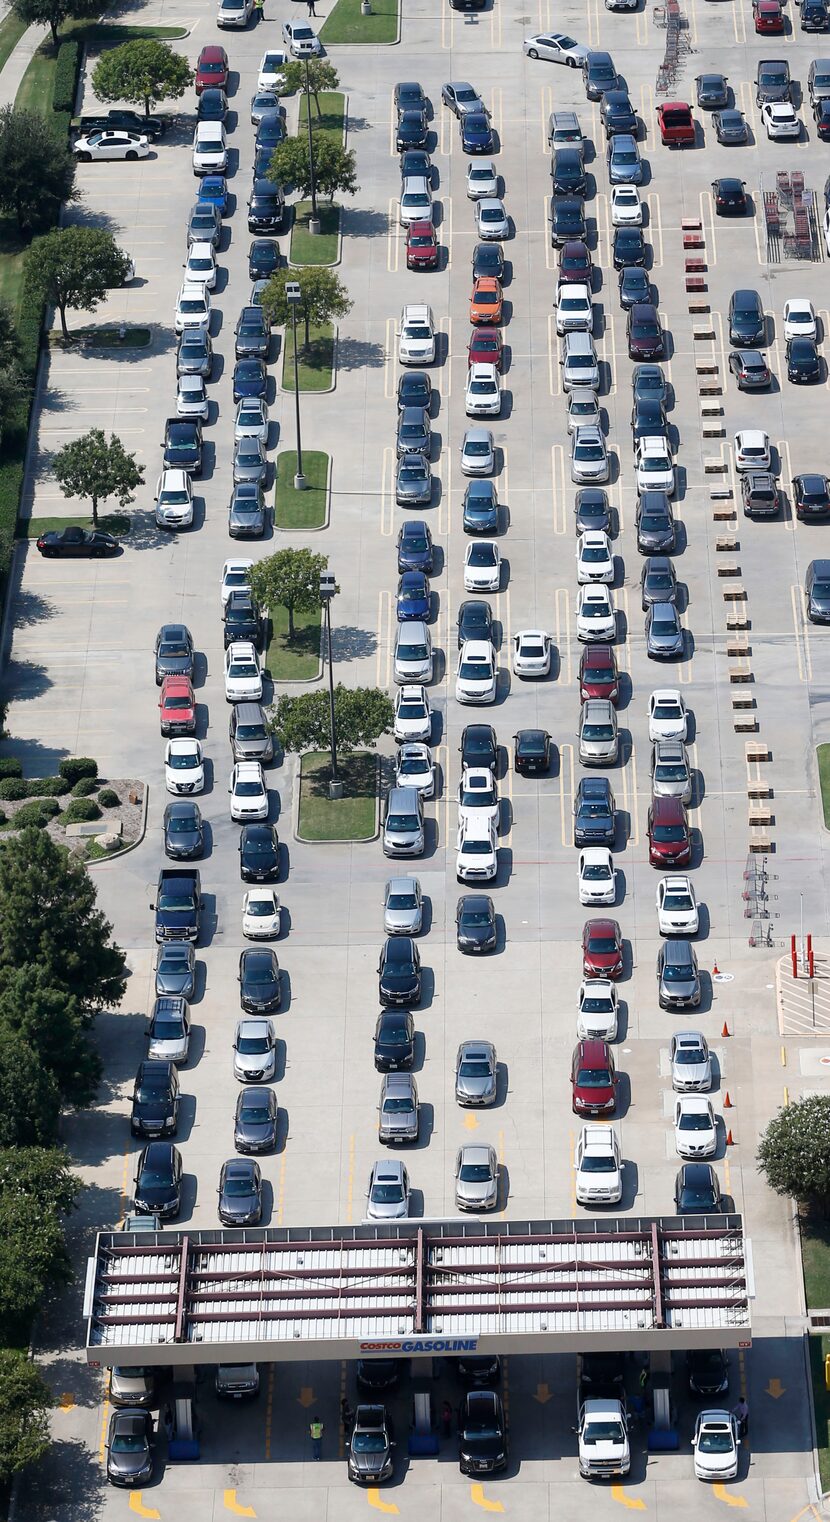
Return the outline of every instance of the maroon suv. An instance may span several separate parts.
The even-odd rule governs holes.
[[[601,1039],[588,1039],[578,1042],[573,1054],[571,1079],[572,1083],[572,1110],[578,1115],[602,1115],[612,1113],[616,1107],[616,1077],[614,1059],[608,1043]]]
[[[649,847],[649,863],[656,868],[678,867],[688,865],[691,858],[691,840],[686,808],[679,798],[654,796],[649,807],[647,828]]]
[[[582,701],[589,699],[606,699],[616,705],[619,697],[619,684],[617,664],[613,648],[605,643],[586,646],[581,656],[579,672],[580,696]]]

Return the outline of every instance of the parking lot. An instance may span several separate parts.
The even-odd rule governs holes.
[[[331,522],[325,533],[290,538],[327,554],[341,588],[333,609],[336,678],[393,689],[397,533],[406,513],[394,503],[396,328],[405,301],[428,301],[439,331],[432,415],[434,495],[426,516],[438,548],[433,588],[435,802],[427,804],[427,853],[413,866],[428,902],[414,1065],[421,1099],[420,1140],[407,1155],[414,1215],[453,1215],[455,1151],[468,1140],[492,1143],[500,1164],[499,1212],[514,1221],[578,1215],[572,1163],[580,1124],[569,1103],[583,924],[572,830],[579,710],[574,499],[554,315],[557,257],[548,236],[550,110],[575,109],[589,144],[587,214],[614,532],[621,761],[609,771],[618,806],[616,916],[624,939],[616,1125],[626,1166],[620,1213],[671,1214],[676,1170],[668,1044],[673,1029],[701,1028],[713,1050],[719,1186],[745,1217],[754,1251],[753,1351],[733,1359],[730,1404],[747,1389],[752,1425],[736,1484],[713,1491],[692,1479],[692,1407],[676,1379],[680,1452],[645,1458],[641,1436],[626,1485],[588,1490],[576,1471],[573,1359],[510,1358],[502,1386],[514,1439],[506,1478],[470,1488],[445,1441],[439,1459],[406,1460],[407,1386],[395,1404],[399,1441],[395,1480],[369,1503],[407,1518],[426,1505],[448,1522],[476,1508],[530,1516],[645,1508],[657,1517],[716,1515],[726,1503],[776,1521],[811,1514],[813,1463],[800,1322],[802,1295],[789,1209],[763,1189],[753,1167],[756,1136],[785,1097],[826,1087],[815,1044],[781,1039],[776,1004],[776,964],[801,919],[819,944],[827,935],[827,861],[813,747],[827,737],[827,633],[803,617],[805,568],[823,549],[827,526],[794,521],[791,477],[827,468],[823,438],[830,380],[803,388],[785,379],[783,301],[808,296],[819,314],[826,351],[830,314],[826,261],[767,263],[761,193],[780,169],[800,169],[822,205],[828,162],[806,102],[801,143],[769,143],[761,132],[753,82],[759,57],[786,57],[804,92],[810,59],[830,50],[821,36],[755,37],[748,4],[691,0],[677,98],[694,102],[694,75],[723,69],[752,132],[746,147],[719,147],[707,112],[694,105],[696,147],[671,153],[657,135],[655,82],[666,39],[649,8],[632,13],[500,3],[468,17],[411,0],[397,48],[331,50],[348,98],[348,144],[356,149],[360,192],[344,213],[341,275],[355,306],[339,330],[336,390],[302,397],[304,442],[333,456]],[[175,391],[174,307],[194,186],[186,124],[140,164],[84,165],[77,216],[110,225],[137,263],[136,285],[113,294],[104,316],[152,326],[151,350],[104,358],[53,349],[38,410],[32,512],[62,511],[48,452],[95,423],[114,430],[146,466],[146,484],[121,558],[69,565],[22,554],[7,682],[11,747],[46,774],[65,753],[97,756],[103,776],[145,778],[151,789],[146,840],[122,861],[95,867],[100,898],[132,970],[124,1008],[99,1022],[106,1080],[98,1106],[67,1124],[67,1140],[88,1183],[77,1239],[80,1284],[43,1330],[57,1394],[54,1455],[25,1492],[20,1515],[43,1518],[224,1515],[350,1518],[368,1503],[347,1481],[338,1411],[343,1391],[355,1402],[351,1368],[277,1365],[255,1407],[218,1408],[206,1384],[200,1395],[203,1460],[195,1467],[164,1467],[137,1500],[106,1487],[100,1462],[108,1412],[103,1381],[82,1362],[80,1298],[89,1233],[122,1217],[140,1144],[129,1139],[129,1096],[153,995],[153,891],[162,862],[163,769],[151,651],[160,624],[181,619],[194,633],[199,727],[209,767],[202,809],[210,837],[200,872],[208,902],[178,1137],[186,1170],[181,1226],[214,1227],[219,1167],[233,1151],[232,1045],[242,933],[236,826],[229,818],[219,585],[223,560],[236,551],[224,519],[231,486],[233,327],[249,290],[244,212],[254,140],[247,109],[264,47],[279,45],[280,17],[269,0],[265,22],[222,37],[233,67],[230,190],[212,330],[218,364],[194,529],[168,538],[153,527],[152,492]],[[376,1141],[379,1076],[372,1063],[384,883],[394,869],[379,846],[304,846],[293,834],[293,760],[268,770],[284,861],[279,891],[289,926],[276,946],[285,979],[278,1033],[279,1150],[262,1159],[266,1224],[360,1222]],[[650,275],[666,340],[684,658],[664,665],[646,658],[631,442],[631,364],[611,260],[610,193],[598,104],[586,101],[581,73],[522,56],[522,37],[554,25],[611,54],[640,117]],[[504,395],[495,431],[503,572],[493,604],[500,668],[497,704],[472,712],[454,700],[455,620],[464,595],[460,473],[474,225],[455,119],[441,104],[442,83],[469,78],[490,107],[511,237],[505,242]],[[656,873],[648,861],[648,694],[658,686],[678,687],[690,712],[692,867],[700,914],[700,1010],[666,1015],[656,1003]],[[479,719],[494,724],[502,749],[496,954],[464,958],[455,947],[455,811],[462,727]],[[431,101],[440,271],[407,273],[398,215],[392,89],[417,78]],[[711,487],[738,486],[730,441],[744,427],[768,432],[788,505],[774,521],[737,517],[733,549],[718,551]],[[738,284],[761,293],[774,386],[765,394],[740,394],[728,372],[727,302]],[[768,884],[772,945],[750,947],[748,784],[761,777],[775,790]],[[758,734],[736,733],[722,562],[737,564],[750,621],[746,647]],[[477,1116],[453,1103],[455,1052],[471,1036],[494,1042],[500,1066],[498,1103]],[[696,339],[684,279],[683,218],[701,219],[712,338]],[[556,649],[551,678],[534,684],[510,674],[512,637],[522,629],[547,629]],[[525,780],[512,770],[512,735],[535,724],[551,732],[556,756],[549,777]],[[703,439],[696,364],[712,357],[723,380],[724,439]],[[724,173],[745,179],[753,217],[715,218],[710,181]],[[273,341],[270,453],[294,446],[293,398],[280,393]],[[307,1421],[318,1412],[326,1426],[322,1464],[311,1469]],[[190,58],[219,34],[205,13],[182,45]],[[445,1369],[435,1391],[457,1403],[458,1385]],[[768,746],[769,762],[747,760],[747,740]],[[282,538],[272,531],[250,554],[268,554]]]

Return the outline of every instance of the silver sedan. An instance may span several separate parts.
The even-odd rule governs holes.
[[[455,1201],[457,1208],[464,1210],[481,1211],[496,1209],[498,1201],[499,1166],[495,1150],[492,1146],[479,1144],[468,1144],[459,1149],[456,1160],[455,1175]]]

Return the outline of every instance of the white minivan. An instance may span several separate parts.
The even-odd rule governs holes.
[[[220,122],[205,120],[198,121],[194,133],[192,159],[194,173],[201,175],[212,173],[224,173],[227,168],[228,157],[224,125]]]

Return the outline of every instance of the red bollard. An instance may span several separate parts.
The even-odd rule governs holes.
[[[791,937],[791,954],[792,972],[793,978],[797,980],[798,976],[798,960],[796,946],[796,938],[794,934]]]

